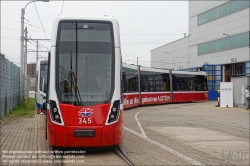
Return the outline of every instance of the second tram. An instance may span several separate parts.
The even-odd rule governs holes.
[[[138,77],[137,66],[133,65],[129,65],[123,62],[123,66],[124,72],[123,71],[124,88],[123,103],[125,109],[141,105],[159,104],[166,103],[194,102],[195,101],[204,101],[208,100],[207,76],[206,72],[198,72],[176,71],[166,70],[153,68],[141,67]]]
[[[37,111],[37,114],[44,114],[44,112],[42,108],[43,103],[45,103],[46,96],[46,92],[47,88],[46,89],[47,83],[47,78],[48,64],[48,60],[39,60],[37,65],[36,74],[36,80],[35,95]]]

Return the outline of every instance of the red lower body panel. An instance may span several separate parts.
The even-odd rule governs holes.
[[[122,141],[122,123],[118,121],[121,124],[117,125],[117,123],[105,126],[90,127],[84,128],[83,127],[79,128],[79,126],[67,126],[67,127],[54,124],[53,123],[53,127],[49,127],[48,133],[48,140],[50,145],[58,147],[91,147],[110,146],[117,145],[121,143]],[[95,136],[91,137],[75,137],[74,134],[74,130],[83,130],[86,129],[94,129],[95,131]]]
[[[48,114],[47,112],[47,133],[48,131],[47,136],[48,142],[51,146],[55,146],[56,145],[55,138],[55,132],[54,125],[51,121],[50,118],[50,114],[49,110],[47,110]]]
[[[48,141],[50,145],[57,147],[97,147],[112,146],[120,144],[122,142],[123,132],[123,109],[122,111],[121,109],[119,118],[117,122],[113,124],[102,126],[61,126],[52,122],[50,116],[49,118],[50,114],[49,112],[47,116],[48,120]],[[77,130],[86,130],[95,130],[95,136],[89,137],[77,137],[74,135],[74,131]]]
[[[123,110],[120,111],[120,116],[118,121],[116,125],[116,127],[114,133],[114,143],[112,144],[117,145],[118,145],[122,142],[123,132]]]
[[[48,134],[47,137],[48,135],[48,143],[52,146],[56,146],[63,147],[67,146],[67,133],[65,127],[66,126],[63,126],[57,125],[51,122],[50,116],[50,112],[48,109],[47,120],[48,126],[47,130]]]
[[[174,91],[172,95],[172,101],[173,103],[178,102],[186,102],[199,101],[203,101],[208,100],[208,92],[206,91]],[[141,95],[141,105],[147,105],[158,104],[169,103],[171,102],[170,93],[171,92],[142,92]],[[139,93],[126,93],[123,95],[123,99],[124,109],[130,108],[134,107],[139,106]]]
[[[178,93],[179,92],[174,92],[173,95],[173,102],[188,102],[197,101],[196,94],[194,93],[184,93],[186,92],[182,93],[184,92]]]
[[[67,129],[67,134],[65,134],[65,137],[68,137],[67,146],[70,147],[92,147],[103,146],[101,145],[102,135],[102,126],[98,126],[94,127],[94,126],[90,128],[91,127],[84,128],[86,127],[73,126],[69,126],[71,127],[66,127]],[[95,136],[91,137],[75,137],[74,134],[74,130],[77,130],[75,129],[79,130],[90,129],[94,129],[95,131]]]
[[[176,91],[178,92],[173,92],[173,100],[171,101],[176,102],[185,102],[200,101],[208,100],[208,92],[202,91],[203,92],[199,91],[201,92],[197,91],[192,92],[188,91],[186,92],[184,91],[180,92]]]
[[[102,146],[112,146],[113,144],[114,139],[113,138],[115,128],[116,124],[110,124],[112,125],[108,125],[103,127],[102,136]]]

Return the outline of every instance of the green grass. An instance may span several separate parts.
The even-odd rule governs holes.
[[[4,117],[0,122],[1,124],[5,119],[12,118],[33,118],[35,114],[35,99],[33,98],[29,98],[25,101],[26,102],[17,106],[6,115]]]

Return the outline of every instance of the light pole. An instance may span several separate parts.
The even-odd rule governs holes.
[[[25,64],[24,51],[24,20],[25,10],[28,4],[32,3],[33,2],[40,1],[45,2],[49,2],[49,0],[33,0],[26,4],[25,8],[22,8],[21,11],[21,29],[20,46],[20,92],[19,103],[23,103],[24,101],[24,87],[25,73],[25,69],[24,62]],[[27,56],[26,54],[25,56]]]

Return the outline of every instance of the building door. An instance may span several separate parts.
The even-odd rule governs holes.
[[[221,89],[220,88],[220,82],[222,82],[222,65],[203,65],[203,69],[202,70],[207,73],[207,81],[209,94],[208,97],[209,100],[217,100],[218,96],[218,94],[217,90]]]

